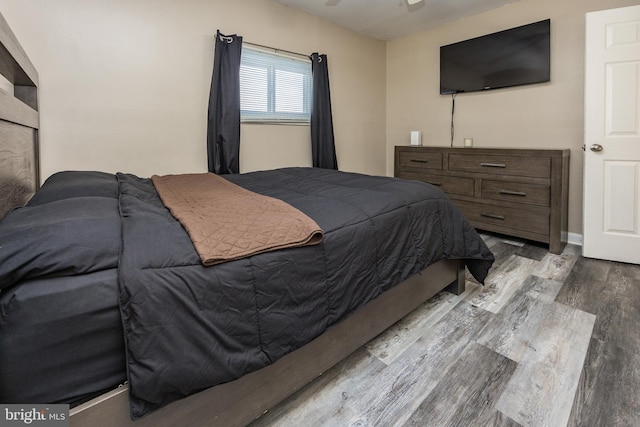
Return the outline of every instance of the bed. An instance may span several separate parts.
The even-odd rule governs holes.
[[[494,258],[442,191],[423,183],[310,168],[289,168],[223,177],[230,183],[250,192],[286,202],[318,223],[324,234],[321,243],[260,253],[212,266],[203,266],[186,231],[163,204],[152,180],[128,174],[111,174],[93,171],[70,171],[54,174],[38,189],[38,152],[37,73],[6,23],[0,19],[0,71],[14,86],[14,94],[2,93],[0,112],[0,160],[3,190],[0,231],[0,402],[71,404],[71,426],[245,425],[296,391],[445,288],[458,294],[464,290],[464,265],[482,282]]]

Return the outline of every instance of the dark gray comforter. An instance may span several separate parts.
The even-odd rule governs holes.
[[[14,243],[21,231],[19,215],[11,214],[0,226],[13,243],[1,247],[0,262],[0,284],[7,288],[22,280],[44,275],[83,274],[114,266],[114,247],[120,290],[119,302],[126,344],[126,364],[130,388],[132,418],[138,418],[174,400],[263,367],[313,339],[329,327],[386,290],[441,259],[464,259],[471,273],[482,282],[493,260],[491,253],[444,193],[425,183],[317,169],[291,168],[226,177],[231,181],[250,190],[284,200],[313,218],[325,233],[321,245],[275,251],[211,267],[203,267],[185,231],[162,204],[149,180],[118,173],[119,220],[114,223],[111,214],[98,219],[99,212],[113,211],[109,197],[98,197],[107,208],[92,211],[79,203],[73,208],[84,212],[79,219],[95,232],[69,226],[57,239],[85,254],[72,263],[61,256],[31,256],[23,251],[35,244],[33,233],[24,244]],[[56,205],[57,201],[35,199],[35,206]],[[105,238],[104,257],[95,237]],[[102,236],[121,229],[121,239]],[[53,232],[43,225],[36,231],[41,235]],[[64,228],[60,221],[48,221]],[[101,230],[100,222],[110,230]],[[50,240],[44,246],[55,246]]]

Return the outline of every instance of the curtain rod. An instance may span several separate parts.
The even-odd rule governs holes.
[[[247,44],[247,45],[272,51],[276,53],[284,53],[302,58],[307,59],[307,61],[310,57],[310,55],[306,55],[295,52],[290,51],[271,47],[258,44],[249,42],[243,41],[243,44]]]

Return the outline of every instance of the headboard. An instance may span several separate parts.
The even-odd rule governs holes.
[[[13,208],[24,205],[39,187],[39,160],[38,137],[39,122],[38,103],[38,74],[4,18],[0,13],[0,74],[9,82],[2,82],[10,90],[0,89],[0,220]]]

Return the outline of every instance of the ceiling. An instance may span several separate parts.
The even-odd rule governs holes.
[[[414,5],[409,4],[406,0],[275,0],[279,3],[328,20],[362,34],[381,40],[390,40],[457,20],[518,1],[519,0],[423,0]]]

